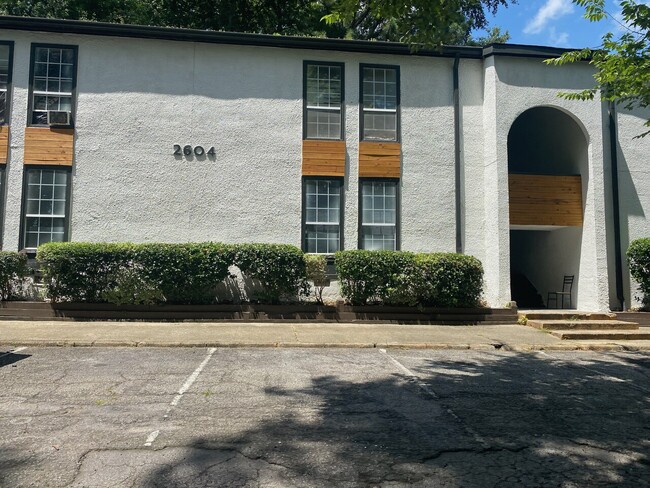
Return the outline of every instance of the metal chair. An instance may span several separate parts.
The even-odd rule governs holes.
[[[569,276],[565,274],[563,281],[562,291],[558,291],[548,292],[547,303],[547,307],[550,308],[550,304],[552,300],[555,302],[555,308],[558,309],[558,298],[561,297],[561,308],[564,309],[565,297],[569,297],[569,309],[573,308],[572,307],[572,288],[574,280],[574,275]]]

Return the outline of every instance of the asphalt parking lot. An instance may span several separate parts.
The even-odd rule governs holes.
[[[512,486],[541,487],[650,486],[650,355],[646,353],[459,351],[357,349],[135,348],[28,348],[0,349],[0,487],[195,487],[199,486],[340,487],[473,487]]]

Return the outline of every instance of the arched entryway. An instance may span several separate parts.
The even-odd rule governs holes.
[[[584,131],[572,116],[559,109],[551,107],[535,107],[524,112],[513,122],[508,137],[508,160],[510,207],[510,259],[512,299],[517,302],[519,308],[539,308],[546,307],[549,292],[562,290],[563,276],[575,276],[571,297],[571,308],[577,308],[583,232],[584,205],[588,180],[588,141]],[[567,299],[565,306],[570,307]]]

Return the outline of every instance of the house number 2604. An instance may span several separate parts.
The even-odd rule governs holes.
[[[174,151],[173,155],[182,155],[189,156],[193,155],[198,156],[202,156],[207,154],[209,156],[215,156],[216,152],[214,147],[211,147],[206,151],[203,146],[193,146],[189,145],[181,146],[175,143],[173,146]]]

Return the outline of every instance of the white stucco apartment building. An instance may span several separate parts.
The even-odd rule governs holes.
[[[451,47],[414,53],[401,44],[227,33],[69,21],[0,17],[0,79],[4,93],[3,125],[0,129],[2,244],[4,250],[34,249],[48,240],[162,242],[204,241],[289,243],[322,254],[353,248],[464,252],[478,257],[485,267],[485,298],[491,306],[502,306],[531,284],[546,301],[547,292],[561,289],[563,275],[574,275],[573,308],[601,310],[633,305],[634,290],[622,256],[632,239],[650,235],[647,213],[650,209],[650,137],[635,140],[648,113],[620,111],[606,103],[570,101],[557,97],[558,92],[579,90],[593,86],[592,68],[586,63],[554,68],[542,62],[562,50],[530,46]]]

